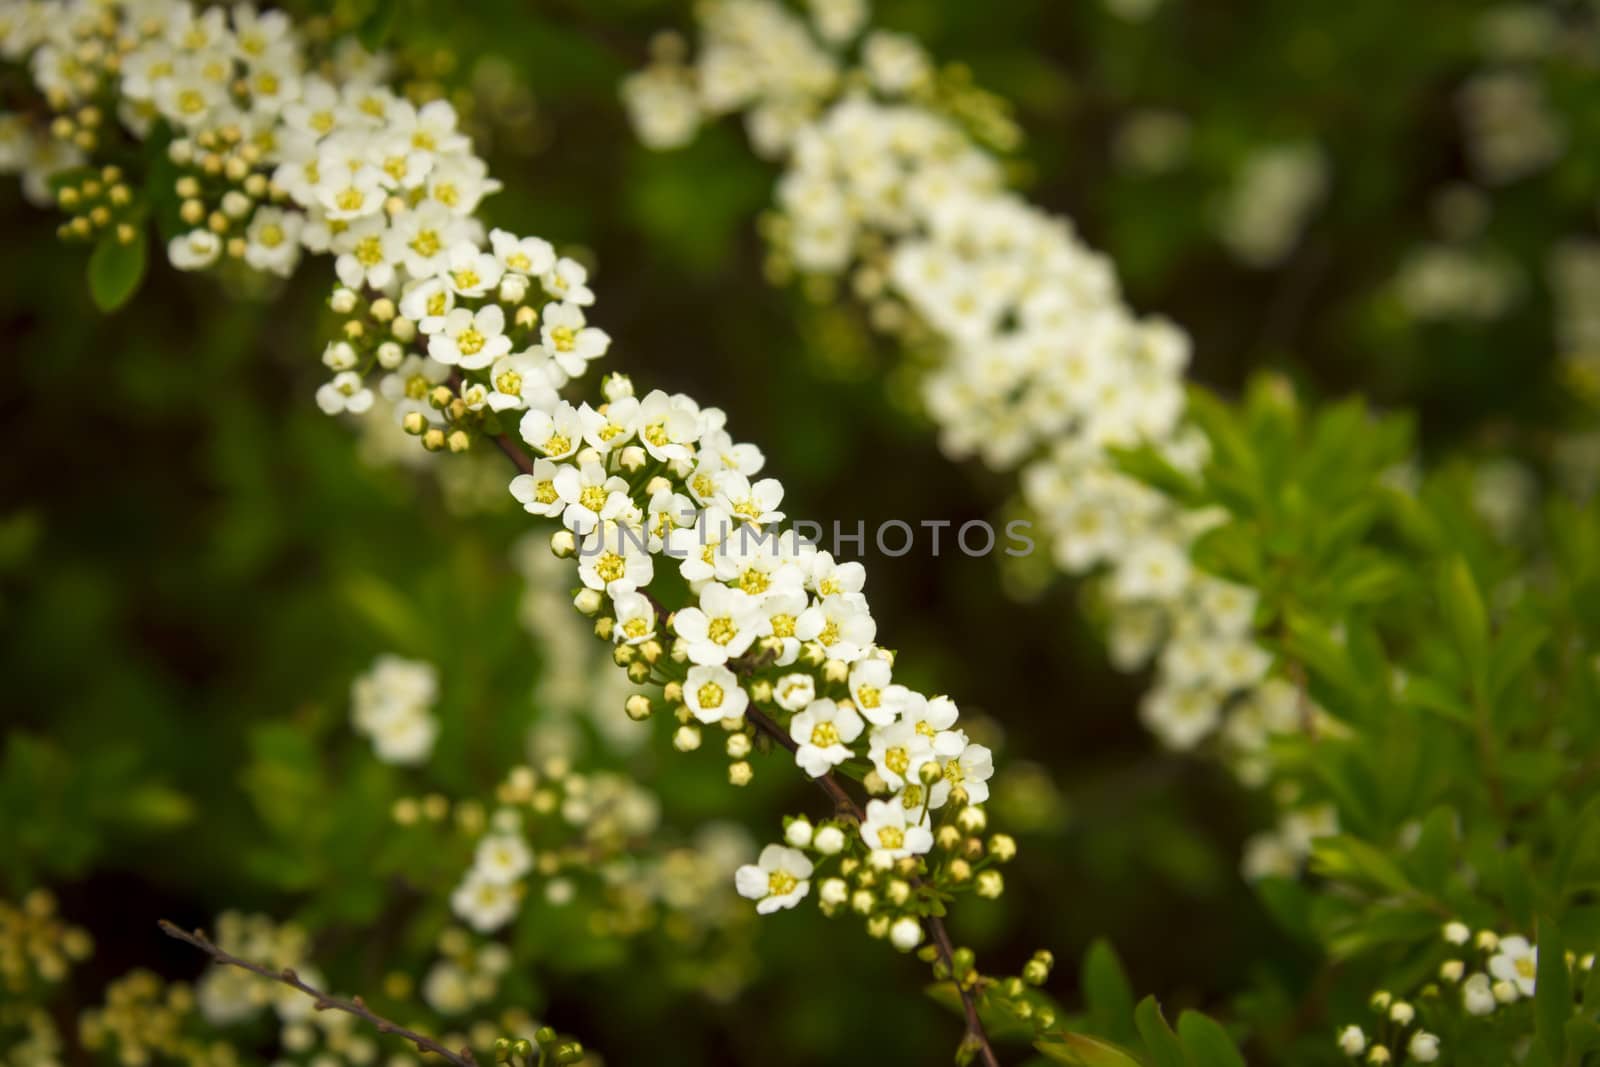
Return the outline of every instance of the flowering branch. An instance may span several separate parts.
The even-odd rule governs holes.
[[[188,933],[166,919],[157,921],[160,929],[170,937],[186,943],[207,954],[217,964],[236,967],[298,990],[313,999],[315,1009],[319,1011],[333,1010],[343,1012],[367,1022],[380,1033],[396,1035],[414,1044],[419,1051],[434,1053],[456,1067],[479,1067],[470,1049],[451,1050],[429,1037],[409,1029],[372,1011],[360,996],[347,999],[329,994],[303,981],[292,968],[275,970],[231,954],[215,944],[199,929]]]

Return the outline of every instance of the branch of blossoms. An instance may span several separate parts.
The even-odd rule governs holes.
[[[293,988],[310,997],[317,1011],[333,1010],[346,1013],[366,1022],[380,1033],[396,1035],[413,1044],[419,1052],[435,1053],[456,1067],[479,1067],[470,1049],[450,1050],[433,1039],[402,1026],[368,1008],[360,996],[347,999],[329,994],[304,981],[293,968],[275,970],[225,951],[210,940],[202,930],[186,931],[164,919],[157,922],[166,935],[188,944],[207,954],[216,963],[241,969]]]
[[[1055,563],[1064,574],[1092,576],[1107,609],[1110,655],[1118,669],[1156,668],[1140,717],[1161,742],[1180,751],[1217,741],[1240,780],[1259,787],[1272,777],[1271,738],[1320,726],[1320,711],[1305,715],[1287,661],[1274,662],[1271,635],[1256,631],[1259,591],[1202,573],[1190,561],[1190,547],[1219,520],[1124,474],[1115,451],[1148,447],[1179,472],[1195,475],[1207,459],[1208,442],[1185,412],[1189,338],[1165,319],[1137,316],[1119,291],[1113,264],[1077,237],[1069,220],[1045,213],[1006,188],[1004,168],[989,147],[1010,148],[1020,138],[1003,102],[977,89],[960,71],[939,69],[914,38],[868,26],[868,5],[860,0],[823,0],[801,14],[777,0],[714,0],[701,6],[698,54],[688,59],[680,38],[664,34],[652,65],[626,79],[621,91],[641,142],[659,150],[686,144],[704,121],[741,114],[755,152],[783,164],[775,213],[762,227],[770,242],[769,277],[850,285],[872,327],[937,360],[921,382],[922,400],[947,454],[1016,473],[1023,499],[1046,533]]]
[[[683,394],[637,394],[627,377],[611,376],[595,404],[567,402],[559,393],[608,350],[611,338],[586,318],[595,300],[585,268],[540,238],[486,229],[475,217],[481,200],[498,189],[445,100],[416,106],[382,85],[383,59],[343,49],[315,57],[284,14],[245,7],[199,10],[180,0],[101,4],[61,17],[50,4],[26,4],[0,27],[0,56],[27,61],[54,120],[38,130],[21,117],[27,149],[18,156],[31,186],[50,178],[59,205],[75,215],[66,235],[132,244],[147,210],[180,229],[166,250],[177,268],[290,273],[305,251],[332,254],[337,281],[328,303],[340,320],[321,357],[333,377],[315,393],[324,413],[393,417],[429,451],[463,452],[487,437],[518,463],[509,491],[529,514],[562,522],[551,548],[574,563],[581,586],[573,601],[638,687],[625,704],[631,718],[672,715],[677,749],[698,750],[711,728],[722,732],[731,785],[749,783],[754,738],[774,737],[837,806],[828,820],[787,819],[783,838],[736,872],[735,887],[764,914],[796,906],[818,878],[821,910],[862,916],[870,934],[911,953],[934,931],[929,961],[960,990],[968,1031],[961,1054],[995,1062],[977,1014],[977,998],[1010,996],[978,975],[967,949],[953,950],[939,918],[954,895],[998,896],[1016,843],[1004,833],[983,838],[993,754],[967,737],[954,700],[920,693],[894,680],[894,653],[878,644],[860,563],[842,562],[783,527],[782,484],[761,476],[762,451],[729,436],[726,415]],[[840,813],[836,768],[849,764],[871,798]],[[475,868],[452,901],[506,891]],[[657,559],[676,563],[676,581],[657,572]],[[159,158],[148,175],[134,172],[135,160]],[[59,174],[63,153],[81,168]],[[127,151],[144,140],[157,152]]]

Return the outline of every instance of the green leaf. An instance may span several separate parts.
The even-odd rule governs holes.
[[[147,267],[147,237],[143,227],[138,227],[133,241],[125,244],[118,240],[114,233],[109,231],[101,237],[88,261],[87,274],[89,289],[96,306],[105,312],[113,312],[127,302],[138,288]]]
[[[1560,929],[1553,919],[1544,916],[1538,924],[1538,953],[1534,1010],[1537,1039],[1552,1063],[1562,1064],[1565,1052],[1565,1027],[1572,1014],[1571,980],[1565,957],[1565,945]]]
[[[1203,1014],[1193,1011],[1186,1011],[1179,1017],[1178,1032],[1187,1056],[1194,1067],[1245,1067],[1245,1061],[1227,1032],[1220,1024]]]
[[[1153,1063],[1153,1067],[1188,1067],[1181,1042],[1167,1023],[1155,998],[1150,995],[1140,1002],[1135,1011],[1136,1026]]]
[[[1348,835],[1337,835],[1318,839],[1313,844],[1311,867],[1317,874],[1330,879],[1361,884],[1403,895],[1414,890],[1401,868],[1382,851],[1362,840]]]
[[[380,49],[388,38],[396,22],[401,0],[376,0],[372,9],[357,29],[357,35],[363,47],[374,52]]]
[[[1112,1043],[1088,1035],[1068,1032],[1052,1033],[1036,1041],[1034,1047],[1052,1062],[1074,1065],[1078,1067],[1141,1067],[1138,1060],[1126,1050]]]
[[[1114,949],[1104,940],[1097,939],[1089,948],[1084,959],[1081,977],[1090,1018],[1096,1032],[1119,1041],[1132,1041],[1134,1034],[1133,1020],[1134,1002],[1132,989]]]

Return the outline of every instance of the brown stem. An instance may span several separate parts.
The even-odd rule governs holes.
[[[961,1001],[966,1021],[966,1040],[975,1048],[985,1067],[1000,1067],[983,1025],[971,990],[965,988],[954,974],[953,953],[948,933],[940,917],[931,915],[924,918],[924,925],[938,949],[941,960],[950,971]],[[858,824],[865,821],[865,813],[831,771],[812,779],[834,804],[836,812],[854,819]],[[759,731],[793,754],[799,745],[772,718],[753,706],[748,706],[744,715]],[[494,438],[496,444],[523,473],[531,473],[533,462],[517,443],[506,434]],[[651,601],[663,621],[668,613],[652,597]]]
[[[343,1012],[364,1020],[381,1033],[394,1034],[414,1044],[420,1052],[432,1052],[457,1067],[478,1067],[470,1048],[463,1048],[458,1052],[450,1050],[431,1038],[404,1027],[370,1010],[360,996],[347,999],[328,994],[306,983],[291,969],[276,971],[228,953],[215,944],[199,929],[188,933],[167,920],[160,920],[158,924],[163,932],[204,952],[218,964],[236,967],[294,988],[312,998],[316,1011],[334,1010]]]

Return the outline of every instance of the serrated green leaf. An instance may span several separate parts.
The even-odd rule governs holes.
[[[138,289],[147,265],[147,237],[143,227],[137,227],[135,239],[127,243],[120,242],[112,231],[105,233],[96,245],[88,261],[87,274],[88,284],[92,299],[101,311],[112,312],[124,305]]]
[[[1181,1042],[1166,1021],[1155,998],[1149,995],[1137,1005],[1134,1015],[1136,1026],[1154,1067],[1188,1067]]]

